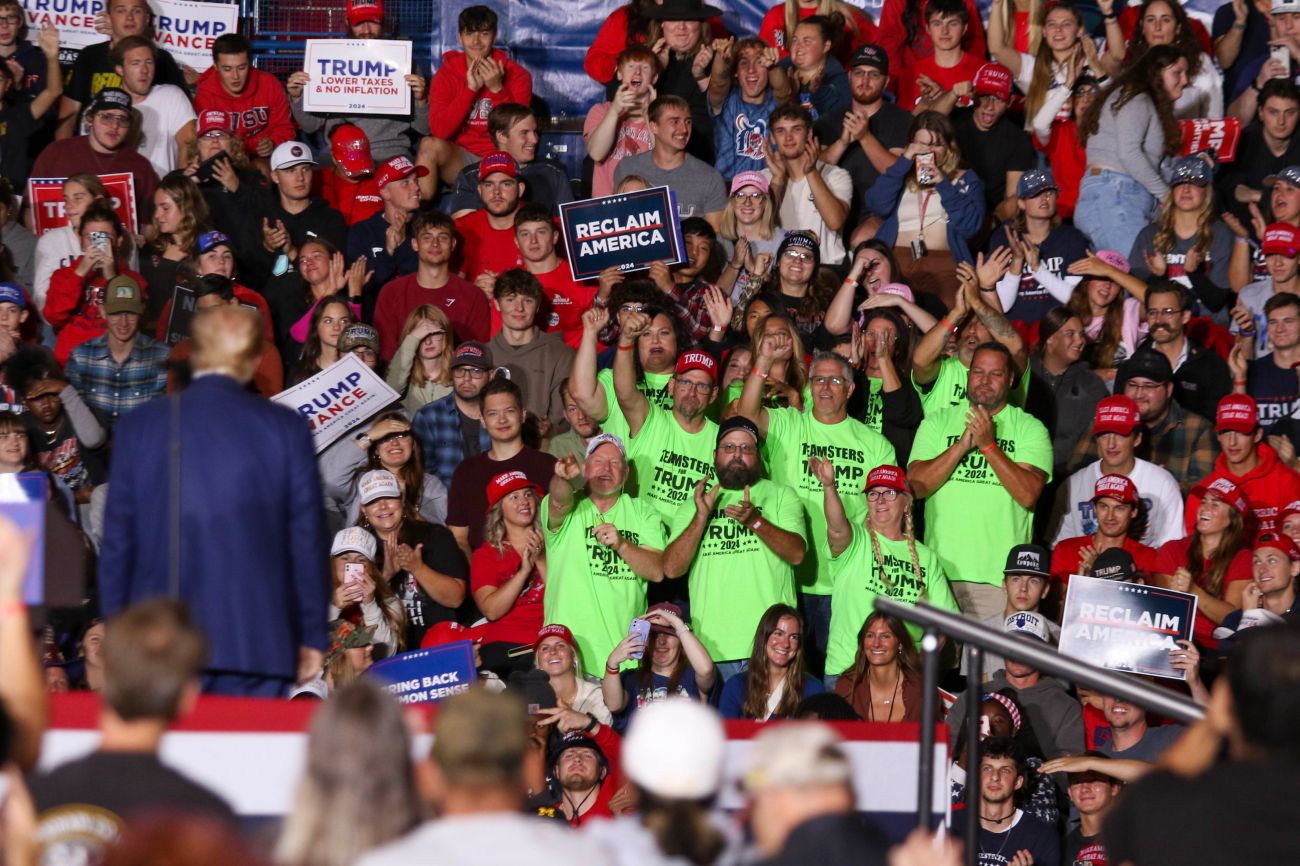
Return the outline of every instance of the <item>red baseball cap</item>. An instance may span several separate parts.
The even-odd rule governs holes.
[[[1093,501],[1102,498],[1110,498],[1126,504],[1134,505],[1139,502],[1138,490],[1132,480],[1126,476],[1118,474],[1107,474],[1102,476],[1095,482]]]
[[[1288,257],[1295,257],[1300,254],[1300,232],[1294,227],[1285,223],[1275,223],[1267,226],[1262,239],[1262,250],[1264,255],[1282,255]]]
[[[203,137],[213,132],[222,132],[228,135],[233,135],[234,130],[231,115],[221,109],[209,109],[201,112],[198,118],[198,136]]]
[[[1244,516],[1249,513],[1249,506],[1238,485],[1224,477],[1219,477],[1196,486],[1191,492],[1191,496],[1203,498],[1211,496],[1230,505]]]
[[[1004,101],[1009,100],[1012,87],[1013,76],[1008,68],[997,63],[989,62],[980,67],[973,78],[973,90],[976,95],[995,95]]]
[[[349,25],[354,26],[366,22],[374,22],[383,23],[384,12],[382,0],[347,0],[346,17]]]
[[[706,372],[712,381],[717,382],[717,365],[713,357],[704,352],[696,351],[686,351],[679,356],[675,369],[674,374],[680,375],[691,370],[700,370]]]
[[[435,623],[425,633],[421,641],[420,648],[430,648],[467,640],[475,641],[483,639],[480,629],[467,627],[453,621]]]
[[[517,162],[507,153],[497,151],[489,154],[480,161],[478,175],[480,181],[493,173],[502,173],[512,178],[517,178],[519,174]]]
[[[1216,412],[1215,433],[1233,431],[1245,434],[1253,433],[1258,425],[1258,408],[1255,399],[1247,394],[1229,394],[1220,400]]]
[[[331,150],[332,158],[342,174],[350,179],[355,179],[367,176],[373,173],[375,168],[370,149],[370,144],[367,134],[359,127],[350,123],[344,123],[335,128],[331,137]]]
[[[872,469],[868,475],[864,489],[868,490],[874,487],[882,487],[904,493],[911,493],[905,473],[900,467],[886,464]]]
[[[379,167],[376,178],[377,187],[381,190],[389,183],[408,177],[413,173],[420,177],[426,177],[429,172],[426,167],[414,165],[408,157],[399,155],[388,160]]]
[[[1280,525],[1288,516],[1300,514],[1300,500],[1294,500],[1282,508],[1277,519],[1277,525]]]
[[[1260,534],[1255,540],[1253,549],[1257,551],[1266,548],[1276,549],[1284,553],[1293,561],[1300,561],[1300,549],[1292,538],[1280,532],[1266,532]]]
[[[560,624],[548,624],[539,630],[538,634],[533,646],[535,653],[544,640],[551,637],[560,637],[573,648],[577,649],[576,642],[570,630],[567,626]]]
[[[1121,394],[1104,398],[1096,405],[1092,435],[1096,436],[1105,433],[1116,433],[1122,435],[1130,435],[1139,426],[1140,418],[1138,406],[1132,398]]]
[[[527,478],[523,472],[517,470],[495,475],[488,484],[486,490],[489,509],[508,494],[521,489],[531,488],[540,496],[544,494],[541,487]]]

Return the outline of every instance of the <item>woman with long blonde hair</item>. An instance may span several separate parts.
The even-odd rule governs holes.
[[[927,547],[916,540],[913,523],[913,496],[903,469],[886,464],[873,469],[866,480],[866,512],[850,514],[840,496],[832,460],[811,457],[808,468],[822,485],[830,554],[830,573],[833,581],[831,598],[832,614],[827,650],[826,671],[845,672],[853,663],[860,641],[856,638],[862,623],[873,610],[876,596],[881,595],[909,603],[921,600],[942,609],[958,612],[958,606],[939,558]],[[912,636],[920,639],[919,627]]]
[[[387,372],[387,383],[402,394],[402,405],[413,413],[424,406],[449,394],[452,389],[450,366],[453,335],[451,324],[444,311],[434,304],[424,304],[415,308],[407,317],[402,329],[399,345]]]
[[[544,623],[543,606],[547,574],[547,559],[541,520],[540,502],[545,492],[521,473],[514,471],[497,475],[487,485],[488,508],[484,526],[485,541],[473,554],[470,563],[470,588],[476,605],[487,621],[482,634],[484,649],[496,643],[505,648],[531,643]]]
[[[718,289],[732,298],[738,308],[757,292],[773,260],[781,241],[778,225],[778,209],[771,197],[769,180],[761,172],[745,171],[737,174],[731,185],[731,191],[723,210],[718,234],[727,262],[717,282]]]
[[[1168,277],[1192,289],[1194,315],[1219,314],[1224,325],[1233,299],[1229,278],[1230,263],[1237,246],[1242,247],[1241,255],[1248,255],[1248,245],[1236,244],[1234,234],[1217,214],[1212,186],[1212,169],[1202,156],[1188,156],[1175,161],[1169,191],[1162,201],[1157,218],[1138,233],[1129,258],[1134,276],[1148,283],[1152,277]]]
[[[1072,4],[1059,2],[1048,4],[1044,12],[1038,0],[1031,0],[1029,5],[1036,6],[1026,47],[1018,47],[1012,43],[1012,35],[1004,23],[1010,6],[1003,0],[995,0],[990,15],[988,32],[990,51],[996,59],[1011,71],[1019,88],[1026,93],[1024,112],[1027,128],[1032,128],[1032,123],[1050,91],[1063,87],[1068,89],[1083,69],[1091,69],[1098,78],[1104,74],[1096,47],[1089,36],[1081,13]]]

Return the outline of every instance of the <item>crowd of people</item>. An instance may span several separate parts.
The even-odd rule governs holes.
[[[109,37],[61,68],[58,30],[30,32],[22,4],[0,1],[0,472],[47,496],[46,570],[84,602],[42,609],[37,647],[48,691],[100,690],[111,710],[93,763],[31,781],[41,832],[55,806],[99,797],[110,812],[168,800],[228,822],[228,806],[174,777],[153,758],[162,730],[201,692],[321,700],[302,791],[275,855],[280,862],[397,864],[498,831],[503,853],[535,844],[596,862],[677,856],[702,866],[752,856],[806,863],[834,839],[879,860],[885,846],[858,824],[800,825],[853,811],[848,765],[829,728],[776,724],[750,775],[750,836],[707,810],[718,790],[718,718],[920,721],[919,628],[873,610],[876,597],[927,603],[1024,639],[1055,644],[1072,575],[1149,585],[1196,596],[1194,632],[1169,657],[1184,679],[1162,682],[1207,707],[1208,723],[1185,729],[1007,658],[963,671],[944,647],[945,684],[962,693],[950,717],[952,741],[985,740],[978,769],[956,747],[949,777],[956,809],[977,770],[982,864],[1173,863],[1143,823],[1166,818],[1135,790],[1170,792],[1159,765],[1244,786],[1250,777],[1211,763],[1218,744],[1270,760],[1270,786],[1296,780],[1295,742],[1271,719],[1239,718],[1243,705],[1293,721],[1296,709],[1268,690],[1299,685],[1280,661],[1242,673],[1237,656],[1294,653],[1300,514],[1300,2],[1232,0],[1207,28],[1174,1],[993,0],[985,21],[971,0],[885,1],[878,18],[836,0],[784,0],[748,33],[732,33],[702,0],[635,0],[608,15],[583,64],[605,93],[585,117],[583,178],[539,149],[549,120],[493,9],[468,5],[456,18],[460,47],[435,60],[430,80],[411,71],[409,115],[319,115],[302,107],[310,73],[268,74],[244,35],[220,35],[200,75],[158,45],[146,0],[110,0],[102,24]],[[566,202],[661,186],[674,191],[684,259],[577,281],[556,217]],[[419,790],[397,710],[366,681],[367,667],[394,654],[470,640],[483,686],[440,712],[430,788]],[[336,440],[318,445],[302,414],[268,400],[350,358],[377,373],[399,397]],[[27,178],[62,178],[64,225],[33,237]],[[1190,149],[1181,120],[1241,121],[1235,159]],[[396,39],[380,0],[346,0],[347,38]],[[474,813],[502,809],[590,828],[584,837],[527,823],[456,825]],[[339,837],[335,810],[383,813],[367,841]],[[134,178],[134,225],[102,179],[123,172]],[[351,780],[324,764],[364,729]],[[21,734],[20,702],[42,700],[12,685],[5,706]],[[158,779],[126,795],[108,782],[125,772]],[[116,677],[170,677],[170,691],[113,682]],[[382,792],[359,783],[374,766],[394,774]],[[0,620],[27,617],[17,598],[4,598]],[[34,746],[18,736],[14,759],[30,767]],[[1283,819],[1269,843],[1296,850]],[[942,856],[918,842],[894,858]],[[140,767],[110,763],[146,746]],[[985,724],[962,727],[974,699]],[[426,802],[444,817],[421,826]]]

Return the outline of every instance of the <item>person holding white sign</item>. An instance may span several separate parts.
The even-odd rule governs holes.
[[[355,124],[369,140],[371,157],[378,163],[400,156],[411,157],[411,132],[423,138],[429,135],[428,97],[425,78],[410,71],[403,77],[411,92],[411,111],[407,116],[366,114],[331,114],[327,116],[305,111],[303,107],[303,90],[311,81],[310,73],[304,69],[292,73],[286,83],[293,118],[303,132],[313,134],[324,130],[326,138],[332,138],[335,129],[344,124]],[[349,0],[346,13],[347,27],[346,38],[373,40],[402,38],[397,34],[385,35],[383,26],[384,8],[381,0]]]
[[[132,96],[133,105],[141,118],[141,135],[136,149],[150,161],[159,175],[164,175],[179,166],[178,154],[185,152],[196,136],[196,116],[187,93],[181,88],[174,85],[155,83],[158,49],[152,41],[140,36],[129,36],[118,42],[109,54],[122,81],[122,88]]]
[[[77,133],[78,119],[83,108],[104,88],[121,86],[121,79],[110,56],[111,49],[121,40],[129,36],[140,36],[152,40],[156,36],[153,26],[153,14],[146,0],[109,0],[107,6],[109,33],[109,40],[89,46],[80,51],[67,77],[67,86],[61,102],[55,138],[68,139]],[[156,82],[184,87],[186,82],[185,76],[173,56],[160,46],[157,56]]]

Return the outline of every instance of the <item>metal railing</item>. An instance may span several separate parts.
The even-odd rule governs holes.
[[[937,716],[940,634],[965,644],[968,676],[975,678],[968,686],[966,708],[971,732],[979,729],[980,701],[974,699],[986,649],[1031,666],[1045,673],[1112,695],[1179,722],[1190,723],[1204,718],[1204,709],[1187,698],[1120,672],[1103,669],[1056,652],[1045,644],[1009,636],[990,627],[923,603],[907,604],[879,595],[874,602],[876,611],[922,626],[923,692],[918,799],[918,825],[931,828],[933,821],[934,739]],[[967,736],[966,831],[966,863],[975,864],[978,858],[980,737]]]

